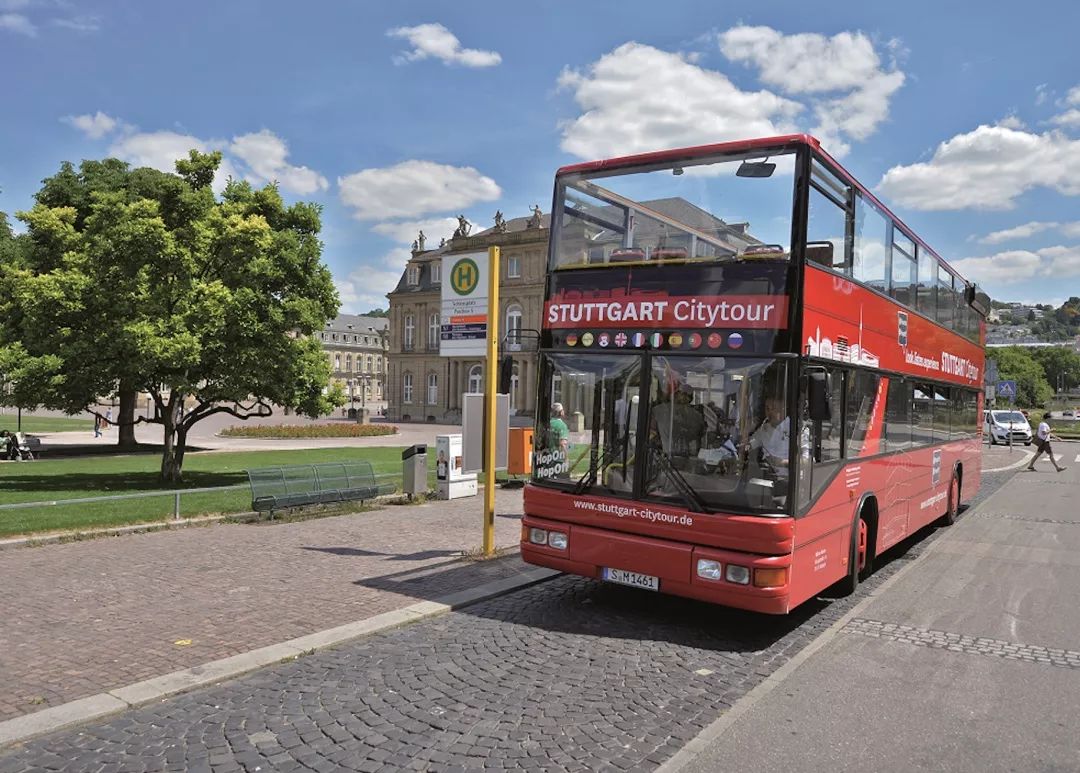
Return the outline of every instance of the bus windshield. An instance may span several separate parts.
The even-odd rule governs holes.
[[[760,153],[755,156],[713,156],[684,161],[653,164],[638,171],[599,172],[588,175],[570,174],[558,178],[556,206],[561,208],[561,219],[556,223],[557,243],[552,251],[552,269],[571,268],[610,263],[723,261],[762,259],[780,260],[789,258],[793,188],[794,155],[790,153],[767,157]]]
[[[734,511],[785,511],[789,484],[789,441],[793,423],[789,415],[787,360],[773,358],[671,355],[644,357],[638,353],[591,355],[550,353],[543,355],[541,379],[547,397],[538,407],[538,434],[533,475],[535,482],[568,487],[575,493],[611,494],[679,504],[697,512]]]

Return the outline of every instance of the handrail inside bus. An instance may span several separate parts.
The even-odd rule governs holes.
[[[686,232],[714,246],[735,253],[737,249],[717,238],[643,205],[604,188],[590,181],[578,181],[574,186],[599,199],[643,214],[658,221]]]

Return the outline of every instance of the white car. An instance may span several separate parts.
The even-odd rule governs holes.
[[[1031,427],[1024,415],[1019,410],[986,410],[984,414],[984,432],[992,445],[1000,443],[1008,445],[1010,436],[1014,444],[1021,443],[1031,445],[1033,435]]]

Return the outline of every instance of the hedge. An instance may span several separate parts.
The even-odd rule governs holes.
[[[399,430],[396,426],[384,424],[319,423],[288,425],[272,425],[230,426],[220,432],[221,436],[277,439],[308,438],[357,437],[370,437],[396,434]]]

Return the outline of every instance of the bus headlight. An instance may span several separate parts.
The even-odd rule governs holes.
[[[707,559],[698,559],[696,567],[697,575],[703,578],[713,580],[722,580],[722,567],[721,562]]]
[[[725,579],[729,582],[747,585],[750,581],[750,569],[746,567],[728,564],[726,567]]]
[[[554,531],[548,532],[547,539],[547,543],[549,547],[560,550],[566,550],[568,546],[568,536],[564,533]]]
[[[538,528],[529,528],[529,542],[538,545],[546,545],[548,541],[548,534],[546,530]]]

